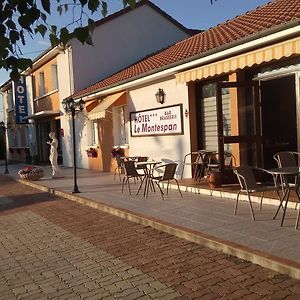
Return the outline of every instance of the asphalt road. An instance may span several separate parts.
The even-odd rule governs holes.
[[[111,215],[50,194],[44,193],[0,175],[0,299],[159,299],[300,299],[300,281],[239,259],[175,237],[171,235]]]

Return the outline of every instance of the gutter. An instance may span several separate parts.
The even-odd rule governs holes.
[[[207,51],[198,55],[187,58],[161,68],[152,70],[134,77],[134,79],[130,78],[123,81],[95,91],[93,94],[89,93],[78,97],[83,99],[84,101],[88,101],[100,96],[104,96],[113,93],[130,88],[172,75],[189,69],[203,65],[242,53],[285,39],[300,35],[300,19],[288,23],[282,24],[260,32],[256,34],[238,40],[233,42]]]

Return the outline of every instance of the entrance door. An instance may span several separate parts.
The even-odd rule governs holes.
[[[264,168],[271,168],[276,166],[275,159],[274,161],[273,156],[276,152],[283,151],[297,151],[297,138],[296,103],[295,80],[294,75],[273,79],[261,82],[261,99],[262,121],[262,130],[264,142],[263,145]]]
[[[259,93],[259,86],[258,82],[219,82],[217,86],[217,120],[218,144],[218,151],[220,154],[220,161],[221,169],[224,169],[224,151],[229,149],[235,157],[237,165],[245,165],[262,166],[262,142],[260,116]],[[230,118],[224,118],[224,106],[223,95],[229,95],[229,104]]]

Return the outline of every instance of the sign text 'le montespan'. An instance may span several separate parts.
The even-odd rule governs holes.
[[[182,105],[176,105],[172,106],[154,109],[134,112],[130,113],[131,135],[132,137],[141,136],[166,135],[183,134],[182,115]]]
[[[16,124],[23,124],[28,123],[28,120],[24,120],[24,118],[28,116],[27,96],[26,83],[25,76],[21,76],[18,82],[14,83],[14,87],[15,105],[15,110]]]

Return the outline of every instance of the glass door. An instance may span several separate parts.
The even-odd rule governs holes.
[[[221,170],[224,169],[224,151],[228,151],[232,153],[235,158],[236,165],[243,165],[262,166],[262,146],[261,123],[259,96],[259,82],[217,82],[217,106],[216,104],[217,115],[218,151],[220,155],[220,164]]]

